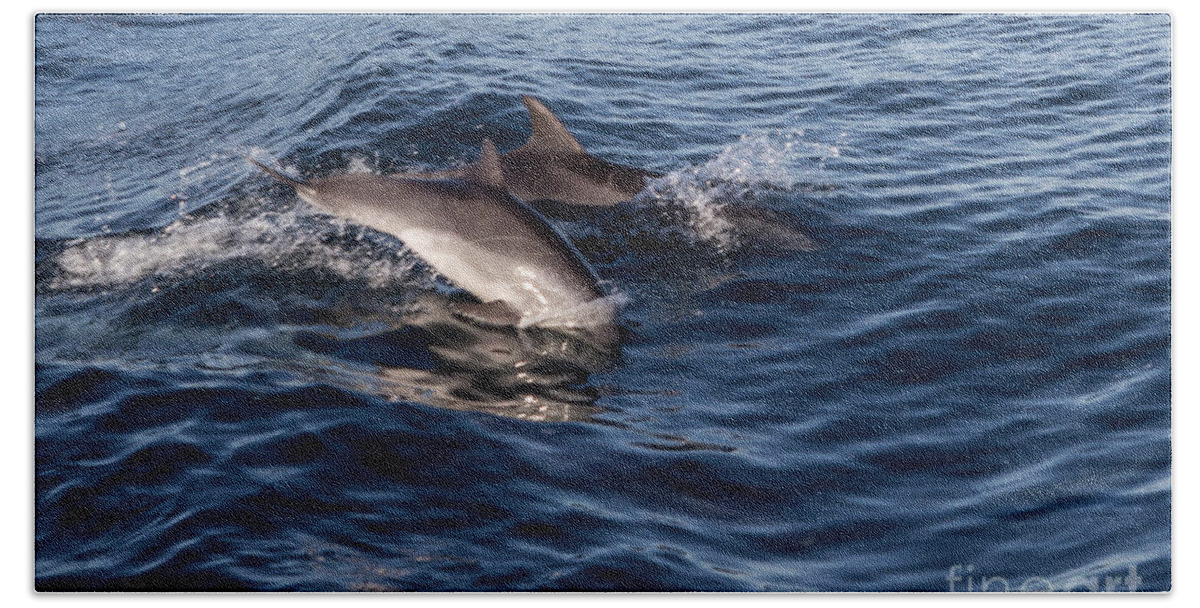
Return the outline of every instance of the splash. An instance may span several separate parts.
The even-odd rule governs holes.
[[[365,280],[371,288],[381,288],[401,282],[419,283],[423,278],[415,257],[404,248],[389,257],[370,256],[337,242],[329,242],[331,228],[341,237],[361,242],[367,237],[362,229],[342,222],[326,222],[323,229],[301,211],[264,212],[247,218],[226,213],[199,219],[183,217],[154,234],[126,234],[81,240],[71,244],[56,257],[57,271],[50,285],[51,289],[65,289],[129,285],[153,276],[186,276],[227,261],[242,258],[261,260],[282,271],[310,268],[319,268],[351,280]]]
[[[372,159],[360,154],[352,154],[349,159],[349,163],[347,169],[347,173],[359,173],[380,174],[376,168],[379,164],[378,154]]]
[[[805,141],[803,130],[794,129],[743,136],[703,164],[678,170],[651,182],[639,198],[642,202],[649,200],[655,205],[681,207],[685,213],[685,221],[694,239],[715,244],[722,252],[738,246],[738,232],[725,209],[735,201],[753,199],[760,191],[794,191],[802,189],[827,189],[821,183],[825,160],[840,156],[840,149],[834,145]]]

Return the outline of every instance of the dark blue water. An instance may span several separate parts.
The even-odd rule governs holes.
[[[473,590],[1004,590],[1170,589],[1171,24],[1167,15],[845,15],[44,16],[36,20],[36,578],[38,589]],[[528,136],[520,93],[542,97],[594,155],[667,174],[630,203],[613,209],[547,210],[624,303],[619,356],[553,335],[482,329],[443,313],[454,290],[393,238],[317,214],[242,160],[249,153],[303,175],[427,170],[472,162],[484,136],[511,150]]]

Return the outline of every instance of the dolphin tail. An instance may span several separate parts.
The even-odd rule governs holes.
[[[310,190],[311,186],[302,180],[289,176],[270,167],[246,155],[246,160],[264,172],[273,177],[298,189]]]

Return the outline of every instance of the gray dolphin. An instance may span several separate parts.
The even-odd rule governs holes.
[[[525,144],[498,157],[505,182],[511,194],[527,202],[547,200],[578,205],[610,206],[629,201],[645,187],[647,179],[661,177],[658,173],[608,162],[588,154],[550,109],[538,99],[525,95],[520,98],[530,113],[532,135]],[[469,168],[418,174],[396,174],[400,178],[424,177],[429,178],[461,177]]]
[[[497,151],[489,139],[484,141],[479,163],[463,169],[457,177],[445,179],[422,179],[387,177],[364,173],[353,173],[302,181],[248,159],[267,173],[293,186],[300,198],[326,212],[397,237],[441,275],[479,299],[483,304],[463,307],[461,312],[478,320],[501,325],[589,329],[611,327],[616,313],[613,301],[599,288],[597,275],[566,240],[542,216],[507,192]]]

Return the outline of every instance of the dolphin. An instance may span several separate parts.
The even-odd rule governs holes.
[[[303,181],[283,174],[252,159],[247,159],[270,175],[294,187],[299,197],[323,211],[396,237],[446,279],[476,297],[481,303],[465,303],[458,308],[467,317],[489,324],[589,330],[612,327],[615,314],[614,300],[601,290],[598,277],[572,245],[537,212],[511,195],[506,188],[499,157],[491,140],[484,140],[479,161],[451,179],[394,178],[365,173],[352,173]]]
[[[612,206],[630,200],[645,188],[648,179],[662,177],[662,174],[608,162],[590,155],[546,105],[532,96],[525,95],[520,98],[530,113],[532,134],[525,144],[499,156],[500,165],[508,191],[525,202],[546,201],[589,206]],[[459,177],[471,169],[467,168],[420,174],[396,174],[400,178],[425,177]]]

